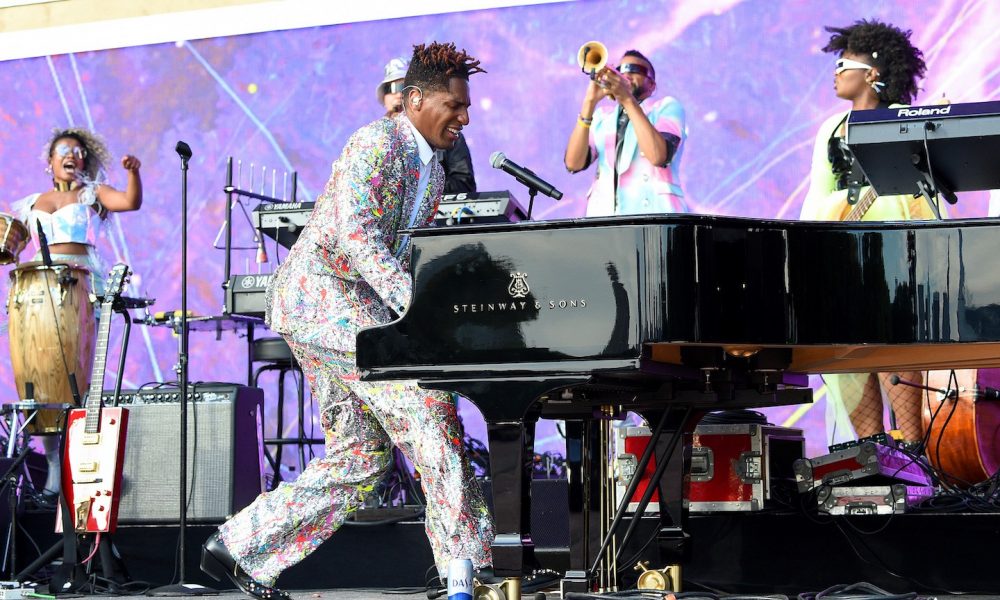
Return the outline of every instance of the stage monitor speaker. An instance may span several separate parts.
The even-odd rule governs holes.
[[[250,503],[263,489],[263,457],[261,428],[263,393],[259,388],[228,384],[190,385],[188,391],[187,520],[196,523],[220,523]],[[122,391],[119,404],[129,409],[129,417],[119,518],[119,525],[175,523],[179,520],[180,411],[179,392],[176,388],[159,388],[139,391]],[[109,405],[114,393],[105,391],[104,404]]]

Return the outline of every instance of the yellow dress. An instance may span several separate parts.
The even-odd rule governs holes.
[[[800,214],[800,220],[833,221],[844,221],[853,207],[847,203],[848,189],[837,190],[837,179],[828,156],[829,139],[845,120],[846,112],[841,112],[830,117],[821,125],[814,146],[811,165],[810,184]],[[832,444],[853,439],[854,429],[849,416],[862,400],[859,394],[873,374],[867,373],[829,375],[822,376],[827,388],[827,438]],[[863,216],[861,221],[888,221],[933,220],[936,216],[924,197],[908,195],[879,196]],[[859,198],[864,198],[871,186],[864,186],[859,193]],[[940,208],[943,219],[946,215],[943,202]]]
[[[847,204],[847,190],[837,190],[837,180],[828,157],[828,141],[848,113],[844,112],[831,116],[820,127],[814,147],[811,165],[810,184],[800,214],[800,220],[835,221],[842,221],[852,207]],[[878,197],[861,220],[866,221],[888,221],[931,220],[936,218],[925,198],[921,196],[915,197],[911,195],[898,195]],[[862,187],[859,196],[863,198],[871,186]],[[946,217],[943,205],[941,205],[942,217]]]

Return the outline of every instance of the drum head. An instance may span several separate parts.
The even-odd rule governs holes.
[[[65,261],[53,261],[51,266],[46,266],[43,261],[30,261],[21,263],[10,272],[9,277],[16,281],[19,277],[31,272],[41,272],[46,270],[63,271],[68,269],[73,270],[80,271],[85,275],[89,276],[90,270],[86,265]],[[81,260],[87,259],[85,256],[81,256]]]
[[[0,212],[0,264],[9,264],[15,262],[19,255],[26,245],[30,236],[27,228],[23,223],[7,213]]]

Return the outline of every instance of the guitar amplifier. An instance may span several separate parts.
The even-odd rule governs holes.
[[[190,385],[188,390],[187,517],[190,522],[220,523],[253,501],[263,490],[263,456],[261,427],[263,396],[262,389],[231,384]],[[143,390],[122,390],[119,404],[130,410],[118,520],[121,525],[171,523],[179,520],[180,413],[179,392],[175,387]],[[113,390],[105,390],[103,400],[108,405],[113,397]]]
[[[515,223],[527,219],[526,213],[522,206],[509,191],[450,194],[443,196],[434,218],[436,226],[447,226],[469,224],[504,223]]]
[[[271,274],[259,274],[257,275],[235,275],[230,278],[225,291],[224,313],[263,318],[265,311],[265,293],[271,278]]]

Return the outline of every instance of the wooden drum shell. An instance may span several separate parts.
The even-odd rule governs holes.
[[[24,263],[12,271],[7,303],[10,353],[12,368],[19,397],[27,399],[25,383],[33,383],[35,401],[41,404],[74,404],[66,369],[75,374],[78,391],[82,395],[88,391],[95,351],[96,323],[90,288],[90,271],[86,267],[68,263],[54,263],[50,268],[38,262]],[[56,410],[39,410],[26,429],[35,434],[59,433],[64,412]]]

